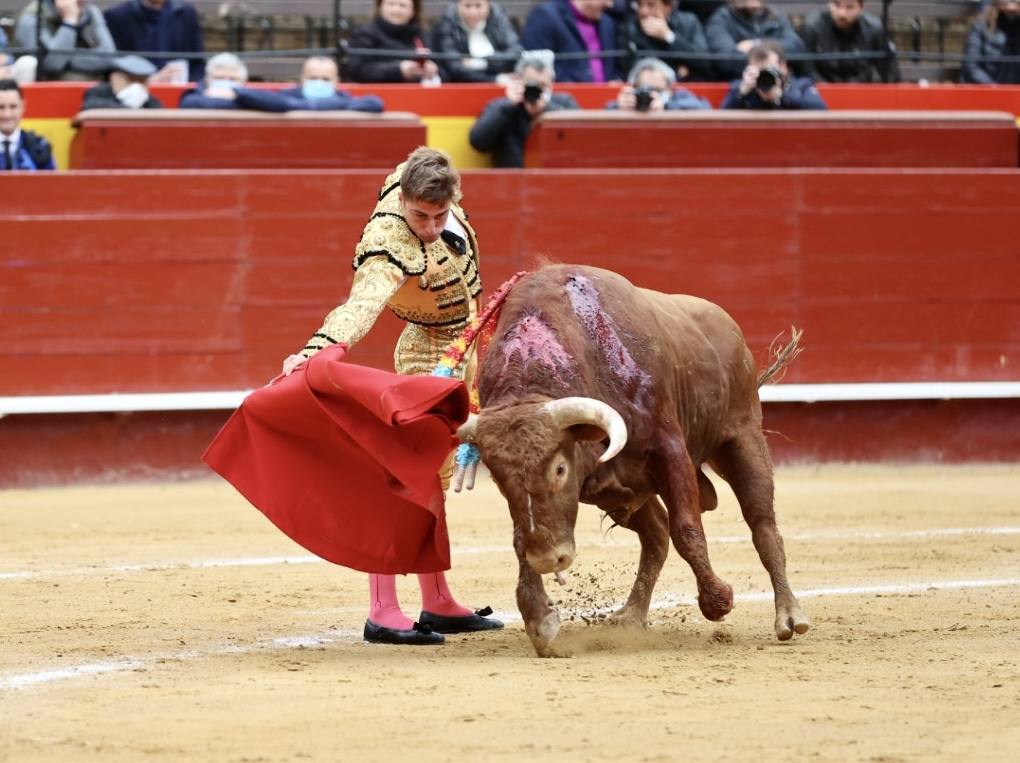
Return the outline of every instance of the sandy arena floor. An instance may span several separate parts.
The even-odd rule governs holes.
[[[729,490],[720,490],[721,506],[705,518],[714,567],[737,591],[737,607],[723,624],[707,623],[691,603],[694,578],[673,551],[657,588],[652,627],[637,633],[584,623],[592,609],[624,598],[637,562],[636,538],[623,528],[604,534],[597,509],[582,510],[578,528],[579,555],[568,587],[553,592],[575,616],[558,643],[574,652],[571,659],[536,659],[513,603],[516,572],[505,505],[488,479],[471,495],[453,497],[449,510],[454,552],[453,588],[468,604],[491,605],[510,619],[506,631],[482,636],[453,636],[440,648],[368,646],[360,640],[367,586],[364,576],[313,560],[221,482],[0,492],[0,760],[427,761],[437,760],[810,761],[1016,760],[1020,742],[1020,467],[828,467],[784,469],[778,473],[778,510],[793,584],[815,627],[785,645],[774,639],[768,582]],[[404,580],[406,610],[417,613],[418,597],[412,580]]]

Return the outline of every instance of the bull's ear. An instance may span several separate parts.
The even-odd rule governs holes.
[[[602,441],[608,438],[608,434],[603,430],[596,426],[588,424],[577,424],[569,428],[576,441]]]

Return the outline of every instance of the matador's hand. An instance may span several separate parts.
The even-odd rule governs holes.
[[[462,486],[470,490],[474,487],[480,455],[476,446],[470,443],[462,443],[457,450],[455,458],[455,469],[452,480],[452,487],[455,492],[461,492]]]
[[[286,376],[288,376],[309,359],[305,356],[300,354],[296,354],[287,357],[283,362],[282,373]]]

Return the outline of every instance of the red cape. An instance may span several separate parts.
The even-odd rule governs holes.
[[[247,397],[206,450],[203,460],[237,489],[290,538],[325,560],[366,572],[387,573],[432,572],[450,569],[450,555],[442,489],[438,472],[450,450],[457,445],[455,430],[468,416],[468,392],[459,380],[433,376],[404,376],[339,361],[347,350],[340,345],[319,352],[290,376],[280,377]]]

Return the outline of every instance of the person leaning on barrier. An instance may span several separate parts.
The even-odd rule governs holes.
[[[158,109],[163,107],[162,103],[148,92],[148,79],[158,71],[153,64],[144,58],[134,55],[124,55],[112,60],[107,82],[98,84],[86,91],[83,98],[82,111],[93,109]]]
[[[704,80],[710,78],[711,69],[707,60],[686,60],[682,54],[703,54],[708,52],[708,44],[700,21],[693,14],[675,9],[673,0],[637,0],[636,13],[629,18],[625,34],[626,45],[639,56],[656,55],[674,70],[679,80]]]
[[[852,53],[856,52],[878,54],[880,58],[854,60],[819,59],[805,64],[806,71],[816,80],[838,83],[897,82],[901,79],[894,51],[886,36],[880,19],[864,11],[864,0],[829,0],[827,9],[818,12],[809,17],[800,31],[808,53]]]
[[[513,79],[507,86],[505,96],[489,102],[469,132],[470,145],[478,151],[492,153],[493,165],[498,168],[520,168],[524,166],[524,146],[535,120],[544,112],[580,108],[574,98],[570,94],[552,92],[554,74],[551,51],[531,51],[524,54],[517,64]]]
[[[706,26],[706,35],[710,51],[719,54],[729,54],[733,59],[713,61],[715,72],[724,79],[729,80],[740,77],[745,65],[743,60],[752,48],[765,40],[778,40],[788,54],[804,52],[804,44],[785,15],[773,9],[760,0],[729,0],[727,6],[719,8],[712,16]]]
[[[38,34],[44,52],[42,61],[38,63],[37,78],[41,80],[98,80],[108,71],[111,56],[101,53],[114,53],[116,48],[101,11],[96,5],[85,0],[42,0],[42,27]],[[15,38],[18,46],[35,50],[37,43],[37,1],[28,3],[16,21]]]
[[[645,113],[653,113],[678,110],[704,110],[711,109],[711,104],[706,100],[697,96],[683,88],[675,88],[676,76],[672,68],[656,58],[646,58],[638,61],[631,70],[628,79],[628,84],[623,87],[615,100],[607,104],[607,109]]]
[[[549,0],[533,8],[527,18],[520,38],[525,50],[552,50],[557,56],[555,63],[555,78],[562,82],[614,82],[622,78],[616,57],[601,57],[602,51],[615,49],[618,44],[618,30],[616,21],[607,11],[613,4],[612,0]],[[591,57],[562,58],[559,54],[586,54]]]
[[[324,111],[347,110],[378,113],[383,111],[383,102],[378,96],[370,94],[355,96],[338,88],[339,80],[337,63],[332,59],[322,56],[314,56],[305,60],[302,66],[300,83],[298,87],[280,91],[279,95],[292,98],[297,102],[303,102],[297,107],[305,110]]]
[[[203,82],[183,95],[180,102],[180,108],[191,109],[211,109],[250,110],[280,113],[302,108],[301,104],[296,104],[293,99],[272,91],[247,88],[248,70],[239,57],[231,53],[221,53],[210,58],[206,65],[206,74]]]
[[[748,60],[741,79],[732,83],[731,87],[722,104],[722,109],[785,110],[826,110],[827,106],[810,78],[791,76],[781,45],[774,41],[767,41],[752,48],[748,55]]]
[[[457,82],[481,82],[506,81],[522,51],[518,36],[507,14],[499,4],[488,0],[458,0],[450,3],[433,31],[432,48],[436,53],[457,54],[461,58],[437,60],[444,81]]]
[[[159,71],[153,78],[154,82],[200,81],[204,75],[204,60],[192,59],[186,63],[176,60],[175,53],[204,53],[204,45],[201,27],[196,9],[192,4],[181,0],[128,0],[105,10],[104,16],[118,51],[165,52],[169,55],[148,58]]]
[[[986,7],[971,29],[965,46],[965,58],[961,78],[963,82],[982,84],[1020,84],[1020,61],[1005,62],[1000,59],[1004,56],[1020,56],[1020,2],[1016,0],[992,0]]]
[[[21,128],[21,121],[24,113],[25,105],[23,94],[19,86],[13,79],[0,80],[0,170],[56,170],[51,147],[48,141],[40,135]]]
[[[356,82],[375,83],[396,83],[417,82],[434,85],[440,83],[440,73],[437,64],[428,57],[429,51],[422,42],[421,17],[421,0],[376,0],[376,15],[371,21],[355,29],[349,40],[349,49],[367,49],[403,53],[403,56],[374,56],[368,53],[351,53],[347,59],[345,71],[348,78]]]

